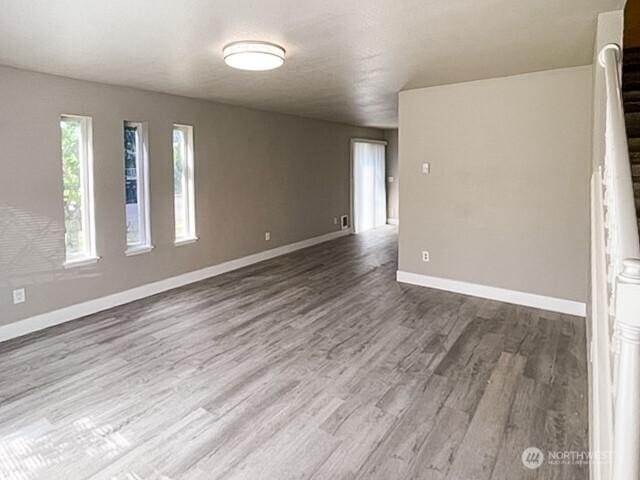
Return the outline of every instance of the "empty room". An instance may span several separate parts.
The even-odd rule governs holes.
[[[640,2],[629,0],[395,0],[181,0],[0,0],[0,480],[505,480],[538,479],[640,480]]]

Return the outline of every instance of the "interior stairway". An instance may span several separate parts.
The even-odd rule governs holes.
[[[631,164],[636,209],[636,213],[638,217],[638,225],[640,230],[640,48],[629,48],[624,50],[623,61],[623,78],[622,85],[626,126]]]

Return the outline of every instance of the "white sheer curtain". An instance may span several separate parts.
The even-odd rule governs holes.
[[[353,150],[354,159],[353,163],[354,173],[354,232],[359,233],[386,224],[386,200],[385,177],[385,145],[377,143],[355,141]]]

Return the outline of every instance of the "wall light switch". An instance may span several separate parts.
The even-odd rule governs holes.
[[[388,179],[388,183],[392,183],[394,182],[394,178],[393,176],[389,176]]]
[[[426,162],[422,164],[422,173],[425,174],[429,174],[430,172],[430,163],[428,162]]]
[[[422,261],[425,262],[429,262],[430,260],[430,256],[429,251],[422,251]]]
[[[269,232],[265,232],[265,240],[268,241],[269,241],[271,237],[271,233]]]
[[[13,303],[16,304],[24,303],[26,300],[26,295],[25,288],[19,288],[21,289],[17,289],[13,290]]]

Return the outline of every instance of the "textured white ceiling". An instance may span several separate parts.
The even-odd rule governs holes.
[[[65,76],[208,99],[257,108],[368,126],[389,127],[397,126],[397,91],[407,89],[591,63],[597,13],[622,8],[624,0],[43,0],[0,0],[0,64]],[[268,72],[243,72],[230,69],[223,63],[221,49],[226,43],[246,39],[266,40],[285,46],[288,58],[283,68]]]

